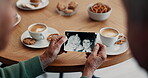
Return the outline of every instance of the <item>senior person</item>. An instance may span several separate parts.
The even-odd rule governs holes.
[[[17,64],[12,65],[4,68],[0,68],[0,78],[34,78],[38,76],[39,75],[43,74],[45,72],[44,69],[56,59],[58,55],[63,53],[61,46],[63,45],[63,43],[68,39],[64,36],[59,36],[52,38],[49,46],[45,52],[41,55],[25,61],[20,62]],[[0,51],[2,51],[6,46],[9,38],[8,35],[10,34],[11,30],[12,27],[14,23],[14,19],[15,15],[16,14],[14,9],[12,8],[10,0],[0,0]],[[89,55],[85,65],[85,67],[81,78],[92,78],[92,76],[95,70],[103,63],[106,58],[106,47],[103,45],[98,43],[98,44],[95,45],[93,52]]]
[[[126,10],[127,16],[128,32],[128,36],[130,44],[130,47],[134,57],[135,57],[141,67],[143,67],[148,73],[148,0],[123,0],[124,5]]]

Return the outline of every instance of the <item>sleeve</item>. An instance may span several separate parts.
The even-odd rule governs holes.
[[[0,68],[0,78],[2,77],[3,78],[34,78],[44,73],[45,72],[42,67],[39,56],[37,56],[29,60],[20,62],[17,64],[3,68]]]
[[[89,78],[87,76],[83,76],[80,78]]]

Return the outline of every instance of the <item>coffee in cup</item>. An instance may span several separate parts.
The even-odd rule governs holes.
[[[40,23],[36,23],[34,24],[33,24],[28,27],[28,31],[31,37],[37,40],[41,40],[45,39],[47,35],[46,35],[48,28],[46,24]]]
[[[106,37],[114,37],[118,36],[118,31],[117,31],[113,29],[106,29],[102,31],[101,34]]]
[[[46,30],[46,26],[41,24],[37,24],[33,26],[30,28],[31,33],[32,32],[44,32],[42,31]]]
[[[100,38],[103,44],[107,46],[108,47],[112,46],[113,44],[119,40],[118,38],[121,34],[123,37],[123,34],[119,33],[119,31],[118,30],[111,27],[104,27],[106,28],[102,28],[100,31]]]

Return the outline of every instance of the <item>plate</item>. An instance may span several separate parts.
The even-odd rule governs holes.
[[[28,30],[23,33],[21,37],[21,42],[26,46],[32,48],[44,48],[48,47],[50,43],[47,39],[47,38],[50,34],[54,34],[55,33],[59,34],[59,33],[56,29],[49,27],[48,28],[47,35],[45,36],[47,36],[44,40],[40,40],[38,41],[33,45],[27,45],[23,43],[23,39],[26,38],[31,37],[28,31]]]
[[[118,55],[123,53],[127,51],[129,47],[128,39],[127,41],[122,44],[123,45],[114,44],[113,46],[107,47],[107,55]],[[96,42],[98,43],[102,43],[100,38],[100,34],[98,34],[97,37]]]
[[[49,4],[49,1],[47,0],[46,1],[41,3],[38,7],[34,8],[35,9],[24,8],[20,5],[23,3],[28,3],[29,5],[30,1],[31,0],[18,0],[16,4],[16,5],[19,9],[26,10],[37,10],[41,9],[45,7]]]
[[[18,24],[19,24],[21,20],[21,16],[17,13],[17,17],[16,15],[17,21],[15,23],[13,27],[14,27]]]

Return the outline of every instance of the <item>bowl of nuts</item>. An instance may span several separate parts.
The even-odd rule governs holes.
[[[88,14],[90,18],[96,21],[103,21],[109,18],[110,14],[111,14],[112,8],[109,6],[105,4],[98,2],[99,3],[90,4],[88,7]]]

